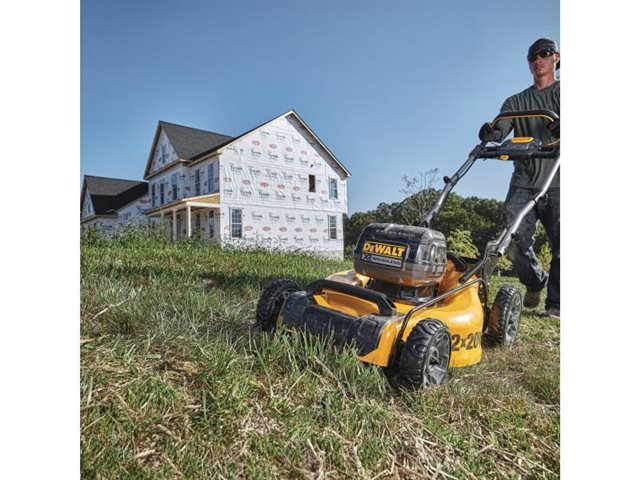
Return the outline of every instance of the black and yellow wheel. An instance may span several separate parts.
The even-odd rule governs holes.
[[[257,325],[262,331],[269,332],[275,329],[278,315],[286,299],[292,293],[303,289],[294,281],[289,279],[279,279],[271,282],[264,288],[257,305],[256,316],[256,321]]]
[[[396,382],[400,385],[411,389],[427,388],[441,384],[445,379],[447,374],[451,352],[451,337],[448,327],[440,321],[435,319],[426,319],[419,322],[410,333],[400,355],[396,373]]]
[[[486,336],[489,345],[511,346],[516,342],[518,335],[520,323],[522,307],[522,298],[518,289],[513,285],[508,284],[501,287],[497,294],[490,311],[490,313]]]

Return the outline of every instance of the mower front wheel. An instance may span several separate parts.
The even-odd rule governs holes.
[[[518,289],[513,285],[508,284],[501,287],[497,294],[490,311],[489,323],[487,330],[487,340],[490,345],[498,345],[508,347],[513,345],[516,341],[518,336],[522,306],[522,298]]]
[[[292,293],[303,289],[294,281],[289,279],[279,279],[271,282],[265,287],[258,302],[256,313],[256,322],[261,331],[270,332],[275,329],[278,315],[286,299]]]
[[[411,389],[424,388],[440,385],[446,379],[451,351],[451,337],[448,327],[440,321],[435,319],[426,319],[421,321],[412,329],[402,350],[397,367],[397,382],[401,385]]]

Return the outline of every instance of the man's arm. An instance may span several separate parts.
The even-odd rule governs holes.
[[[479,137],[481,141],[488,142],[500,142],[506,138],[513,127],[513,119],[505,119],[500,121],[494,126],[489,123],[485,123],[481,128],[479,132]],[[509,97],[503,104],[501,108],[500,113],[510,112],[514,110],[512,106]]]
[[[500,133],[497,141],[501,141],[505,139],[509,134],[514,127],[514,119],[505,119],[500,121],[494,126],[494,130],[498,130]],[[513,106],[511,102],[511,97],[509,97],[503,104],[500,110],[500,114],[507,112],[512,112],[516,110]]]

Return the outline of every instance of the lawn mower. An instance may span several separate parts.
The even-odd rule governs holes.
[[[547,144],[531,137],[515,137],[500,143],[481,142],[471,152],[467,160],[452,177],[444,177],[445,184],[432,208],[415,226],[384,223],[369,224],[361,233],[354,251],[354,268],[313,282],[304,289],[291,279],[277,279],[267,285],[259,298],[256,315],[257,327],[266,332],[278,328],[330,336],[336,344],[354,346],[361,361],[381,367],[394,384],[410,388],[430,387],[443,383],[449,367],[462,367],[480,363],[483,345],[512,346],[517,339],[522,305],[521,295],[516,286],[507,284],[500,288],[491,304],[488,299],[489,282],[500,257],[504,255],[523,218],[545,194],[559,166],[559,138]],[[494,159],[524,161],[542,158],[554,163],[542,187],[495,240],[488,242],[481,258],[471,259],[447,252],[446,236],[430,227],[452,189],[478,159]],[[552,132],[559,132],[559,116],[547,110],[501,113],[492,121],[492,126],[503,120],[516,120],[520,118],[539,118]]]

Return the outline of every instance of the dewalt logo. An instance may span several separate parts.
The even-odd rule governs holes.
[[[399,259],[403,258],[404,254],[406,250],[406,246],[393,245],[369,241],[365,241],[362,252],[372,254],[379,255],[387,257]]]

